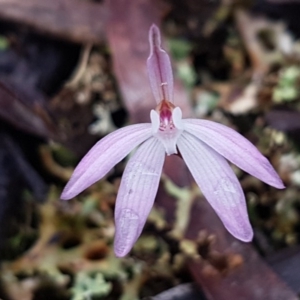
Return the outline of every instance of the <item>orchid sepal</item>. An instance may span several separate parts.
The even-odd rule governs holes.
[[[150,83],[151,88],[155,99],[157,104],[164,100],[171,102],[173,102],[173,76],[170,58],[166,52],[161,47],[161,38],[159,30],[157,26],[153,24],[150,28],[149,33],[150,55],[147,61],[147,67]]]

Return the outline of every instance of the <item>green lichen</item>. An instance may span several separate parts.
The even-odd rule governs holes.
[[[9,43],[6,37],[0,35],[0,51],[4,51],[5,50],[9,47]]]
[[[186,58],[189,54],[192,48],[192,46],[188,41],[180,39],[169,39],[168,41],[168,45],[173,58],[176,60],[182,60]]]
[[[298,85],[300,77],[300,68],[297,66],[290,66],[282,71],[280,75],[279,80],[277,87],[274,88],[273,95],[273,101],[277,103],[285,102],[289,102],[294,100],[299,97],[299,89]]]
[[[176,209],[175,216],[176,220],[171,234],[178,239],[183,237],[190,220],[190,214],[191,210],[195,197],[201,194],[196,185],[191,188],[182,188],[178,186],[173,182],[168,177],[164,175],[162,177],[165,188],[168,194],[176,198]]]
[[[112,289],[112,287],[111,283],[105,281],[105,280],[102,273],[90,274],[92,273],[89,273],[81,272],[76,275],[75,284],[71,291],[73,295],[71,300],[91,300],[93,296],[94,297],[104,297],[108,295]]]
[[[182,80],[184,84],[187,88],[191,88],[195,85],[196,79],[196,73],[188,60],[183,60],[177,63],[177,73],[178,77]]]
[[[196,81],[197,74],[193,68],[189,59],[190,52],[192,48],[192,45],[187,41],[180,39],[170,39],[168,42],[169,47],[172,54],[172,56],[177,63],[176,64],[177,74],[187,88],[189,88],[193,87]]]

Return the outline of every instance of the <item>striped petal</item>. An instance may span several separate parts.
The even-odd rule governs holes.
[[[152,25],[149,32],[150,51],[150,55],[147,61],[147,66],[150,83],[151,88],[156,101],[159,104],[163,100],[173,102],[173,76],[171,64],[170,59],[168,55],[161,47],[161,40],[159,28],[155,25]]]
[[[270,185],[280,189],[284,188],[284,185],[276,172],[269,162],[258,150],[255,146],[241,135],[232,129],[218,123],[206,120],[186,119],[184,121],[185,130],[193,135],[208,145],[224,157],[240,168],[253,176]]]
[[[130,250],[140,235],[149,214],[153,205],[158,188],[163,164],[165,157],[165,152],[163,147],[159,141],[155,138],[151,138],[140,146],[125,168],[116,202],[115,213],[116,232],[114,248],[116,256],[121,257],[126,255]]]
[[[128,126],[118,130],[108,135],[95,144],[80,162],[74,171],[71,178],[62,192],[61,199],[67,200],[72,198],[103,177],[119,162],[128,155],[128,153],[151,136],[151,123],[147,124],[140,124]]]
[[[246,242],[251,241],[253,237],[253,232],[249,221],[244,194],[239,182],[231,168],[225,159],[204,143],[189,133],[185,132],[181,136],[178,141],[178,147],[181,154],[195,180],[205,197],[219,216],[227,230],[234,236],[239,239]]]

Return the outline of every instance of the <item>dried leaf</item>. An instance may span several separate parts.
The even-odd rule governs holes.
[[[50,137],[55,137],[55,133],[54,126],[44,107],[40,104],[44,102],[42,95],[38,93],[33,91],[27,92],[27,96],[25,91],[19,91],[17,96],[17,88],[12,86],[12,84],[5,83],[0,81],[0,117],[10,123],[15,127],[23,131],[28,132],[40,136],[49,138]],[[26,101],[27,97],[31,100]]]
[[[290,132],[298,130],[300,130],[300,112],[296,111],[282,110],[271,110],[266,114],[265,118],[268,125],[277,130],[283,131],[286,132]]]
[[[104,5],[86,1],[72,0],[54,0],[50,1],[44,0],[28,0],[24,1],[20,0],[0,0],[0,4],[1,8],[0,13],[0,18],[29,26],[37,31],[57,36],[75,42],[93,42],[98,43],[103,41],[104,35],[105,20],[107,19],[107,11]]]

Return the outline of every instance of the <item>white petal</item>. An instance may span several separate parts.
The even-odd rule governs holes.
[[[172,119],[175,126],[178,130],[183,130],[184,128],[184,124],[182,120],[182,112],[180,108],[179,107],[175,107],[175,108],[172,113]]]
[[[151,122],[152,126],[152,133],[155,134],[158,132],[160,124],[160,119],[159,115],[155,110],[151,110],[150,115]]]
[[[244,194],[237,178],[225,159],[208,146],[189,133],[184,132],[178,140],[178,147],[181,154],[196,182],[204,195],[218,215],[229,232],[237,238],[243,241],[251,241],[253,237],[253,232],[249,221]]]
[[[142,230],[153,205],[157,191],[161,175],[163,163],[165,158],[165,154],[164,149],[160,142],[155,138],[151,138],[140,146],[128,163],[124,172],[116,202],[115,213],[116,232],[114,248],[115,250],[115,254],[119,257],[125,256],[129,252],[141,233]]]

